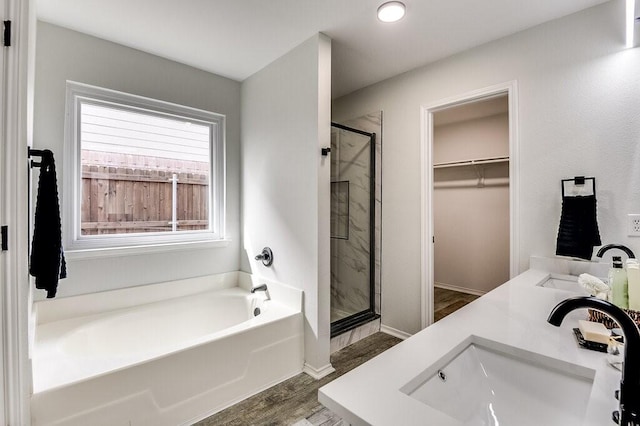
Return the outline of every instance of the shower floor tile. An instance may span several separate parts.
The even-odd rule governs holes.
[[[333,322],[347,317],[353,314],[355,312],[349,312],[335,308],[332,307],[330,313],[330,321]]]

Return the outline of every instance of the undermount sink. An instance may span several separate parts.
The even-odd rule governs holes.
[[[588,295],[588,293],[582,288],[578,282],[578,277],[569,275],[551,274],[536,285],[540,287],[550,288],[567,291],[584,295]]]
[[[400,389],[404,393],[466,425],[490,425],[494,426],[525,425],[565,425],[582,424],[595,375],[594,370],[475,336],[470,336],[439,360]]]

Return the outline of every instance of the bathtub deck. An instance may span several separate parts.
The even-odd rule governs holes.
[[[317,400],[317,392],[320,387],[342,375],[398,343],[402,340],[379,332],[341,350],[331,355],[331,362],[336,371],[320,380],[316,380],[305,374],[301,374],[222,411],[195,424],[194,426],[225,426],[252,424],[291,425],[320,411],[324,408]]]

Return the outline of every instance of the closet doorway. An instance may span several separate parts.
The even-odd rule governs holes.
[[[517,272],[514,214],[516,204],[515,195],[515,82],[504,87],[496,87],[424,108],[423,149],[424,194],[423,237],[423,327],[439,320],[509,280]]]

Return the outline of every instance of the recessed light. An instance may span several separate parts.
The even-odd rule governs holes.
[[[383,4],[379,7],[377,11],[378,19],[383,22],[395,22],[401,19],[405,14],[405,6],[402,2],[396,1],[391,1]]]

